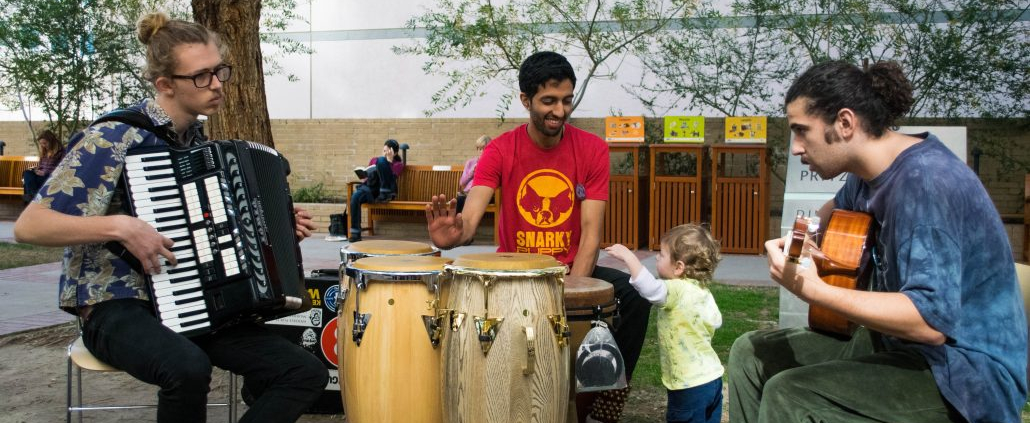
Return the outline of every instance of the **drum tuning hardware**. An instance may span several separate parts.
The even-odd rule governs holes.
[[[348,285],[340,288],[340,293],[337,297],[336,304],[338,310],[342,310],[350,289]]]
[[[534,328],[531,326],[524,326],[523,330],[526,337],[527,354],[526,359],[526,364],[523,368],[523,375],[529,375],[535,373],[536,349],[536,344]]]
[[[442,312],[440,315],[434,316],[423,315],[422,318],[432,346],[436,348],[439,344],[443,334],[443,328],[440,324],[441,320],[446,316]]]
[[[354,323],[352,331],[352,338],[355,343],[360,346],[361,341],[363,337],[364,333],[370,319],[371,315],[370,313],[360,313],[354,310]]]
[[[548,315],[548,318],[551,324],[559,348],[565,347],[570,336],[571,335],[566,316],[562,314],[560,315]]]
[[[612,324],[610,329],[614,332],[617,331],[620,326],[621,322],[621,300],[617,297],[615,301],[616,307],[615,312],[612,320]]]
[[[450,312],[451,324],[451,330],[456,333],[460,328],[467,313],[457,312],[453,310],[447,310]]]
[[[481,345],[481,348],[484,354],[487,354],[496,338],[499,325],[503,322],[504,318],[492,318],[475,316],[474,320],[478,334],[478,339]]]

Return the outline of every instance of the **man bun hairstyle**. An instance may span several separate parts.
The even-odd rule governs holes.
[[[882,100],[887,110],[890,126],[894,126],[894,122],[909,112],[914,102],[912,85],[903,72],[899,64],[892,61],[881,61],[873,64],[866,72],[869,76],[871,85],[874,91]]]
[[[140,42],[147,46],[144,78],[152,82],[159,77],[173,75],[177,64],[173,48],[183,44],[203,44],[214,43],[224,56],[224,47],[215,33],[198,23],[170,19],[166,14],[158,12],[145,15],[137,22],[137,36]]]
[[[865,71],[854,65],[843,61],[829,61],[812,66],[796,79],[787,92],[785,105],[801,98],[806,100],[806,113],[820,117],[827,125],[835,122],[838,112],[845,108],[852,109],[860,118],[862,129],[876,138],[881,136],[890,128],[896,126],[895,122],[909,112],[914,101],[912,86],[897,63],[892,61],[882,61],[874,63]]]
[[[560,82],[570,80],[574,88],[576,83],[576,77],[573,68],[566,58],[560,54],[548,51],[541,51],[531,55],[524,60],[519,69],[519,85],[520,91],[532,99],[538,91],[540,87],[552,80]]]

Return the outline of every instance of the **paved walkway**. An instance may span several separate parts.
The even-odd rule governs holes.
[[[58,279],[61,273],[60,263],[51,263],[19,268],[0,270],[0,336],[4,335],[63,323],[73,320],[73,316],[58,309],[56,300]],[[774,282],[769,279],[766,261],[763,256],[724,255],[715,275],[717,282],[738,285],[773,286]],[[340,250],[347,242],[330,242],[325,240],[327,234],[317,234],[301,243],[305,270],[338,268]],[[463,254],[495,251],[495,246],[473,245],[442,252],[444,257],[456,257]],[[0,242],[13,242],[13,222],[0,220]],[[655,273],[655,251],[639,250],[637,254],[645,266]],[[598,261],[600,265],[626,270],[621,262],[602,253]],[[386,239],[375,237],[368,237],[368,239]]]

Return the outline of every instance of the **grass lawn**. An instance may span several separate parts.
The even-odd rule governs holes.
[[[0,270],[61,261],[63,253],[63,248],[59,247],[42,247],[23,244],[0,242]]]
[[[729,350],[734,340],[742,334],[751,330],[775,328],[778,324],[779,292],[777,288],[765,287],[747,287],[713,284],[711,289],[723,316],[723,325],[716,332],[713,344],[723,363],[727,362]],[[665,416],[666,392],[660,381],[661,373],[657,340],[655,311],[653,309],[644,346],[633,376],[633,387],[625,409],[622,422],[636,423],[664,421]],[[726,421],[726,409],[722,418]]]

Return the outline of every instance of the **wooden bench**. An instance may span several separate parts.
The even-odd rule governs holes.
[[[364,203],[362,213],[368,217],[368,227],[363,227],[362,231],[368,231],[368,235],[374,235],[376,222],[384,220],[397,220],[417,222],[425,222],[425,206],[430,202],[433,195],[444,194],[451,196],[457,193],[463,166],[455,166],[407,165],[398,179],[398,195],[394,200],[384,203]],[[497,243],[497,230],[499,221],[497,214],[499,200],[499,191],[496,191],[494,203],[487,205],[486,213],[494,213],[494,242]],[[360,182],[350,182],[348,186],[347,201],[349,205],[349,201]],[[350,220],[348,216],[346,234],[350,234]]]
[[[22,180],[22,174],[25,170],[38,164],[38,157],[34,156],[0,156],[0,196],[16,196],[20,198],[24,192]]]

